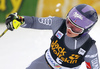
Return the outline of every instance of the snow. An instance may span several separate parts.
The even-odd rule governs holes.
[[[6,31],[8,32],[3,36],[0,39],[0,69],[24,69],[28,66],[29,66],[32,61],[39,57],[46,52],[44,51],[50,47],[50,39],[52,35],[52,31],[50,30],[36,30],[32,29],[18,28],[19,29],[12,31],[14,32],[10,31]],[[97,50],[98,48],[98,52],[100,55],[100,39],[99,41],[100,37],[99,39],[100,31],[99,33],[100,29],[100,19],[95,26],[93,28],[90,33],[90,34],[92,37],[92,38],[96,40]],[[6,28],[5,24],[0,24],[0,35]],[[80,69],[86,69],[85,63],[82,64]],[[100,60],[100,56],[99,54],[99,58]]]

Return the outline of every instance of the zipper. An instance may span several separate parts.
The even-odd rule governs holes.
[[[75,45],[74,49],[76,49],[77,45],[77,40],[75,38]]]

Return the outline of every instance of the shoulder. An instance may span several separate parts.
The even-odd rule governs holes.
[[[93,43],[91,47],[87,53],[87,54],[91,54],[89,55],[97,53],[97,48],[95,43],[96,43],[94,39],[89,35],[89,36],[92,40]]]
[[[54,34],[60,27],[65,19],[59,17],[55,17],[52,19],[52,23],[51,27],[53,31]]]
[[[91,38],[93,42],[92,45],[86,54],[86,57],[91,56],[89,55],[97,54],[97,48],[95,42],[94,41],[96,40],[92,39],[92,38],[89,34],[85,35],[87,36],[81,37],[81,39],[77,40],[81,43],[78,45],[83,44],[90,38]],[[90,43],[90,45],[91,45],[91,44]]]
[[[95,44],[94,43],[87,53],[85,57],[88,58],[92,58],[97,56],[98,55],[97,48]]]

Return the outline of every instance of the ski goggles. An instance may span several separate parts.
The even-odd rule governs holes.
[[[74,33],[79,34],[83,33],[84,30],[85,29],[78,26],[70,20],[70,19],[67,15],[66,26],[66,27],[72,31]]]

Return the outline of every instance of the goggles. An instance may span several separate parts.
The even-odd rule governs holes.
[[[84,30],[85,29],[78,26],[74,23],[71,21],[69,17],[67,17],[66,23],[66,27],[72,31],[74,33],[79,34],[83,33]]]

